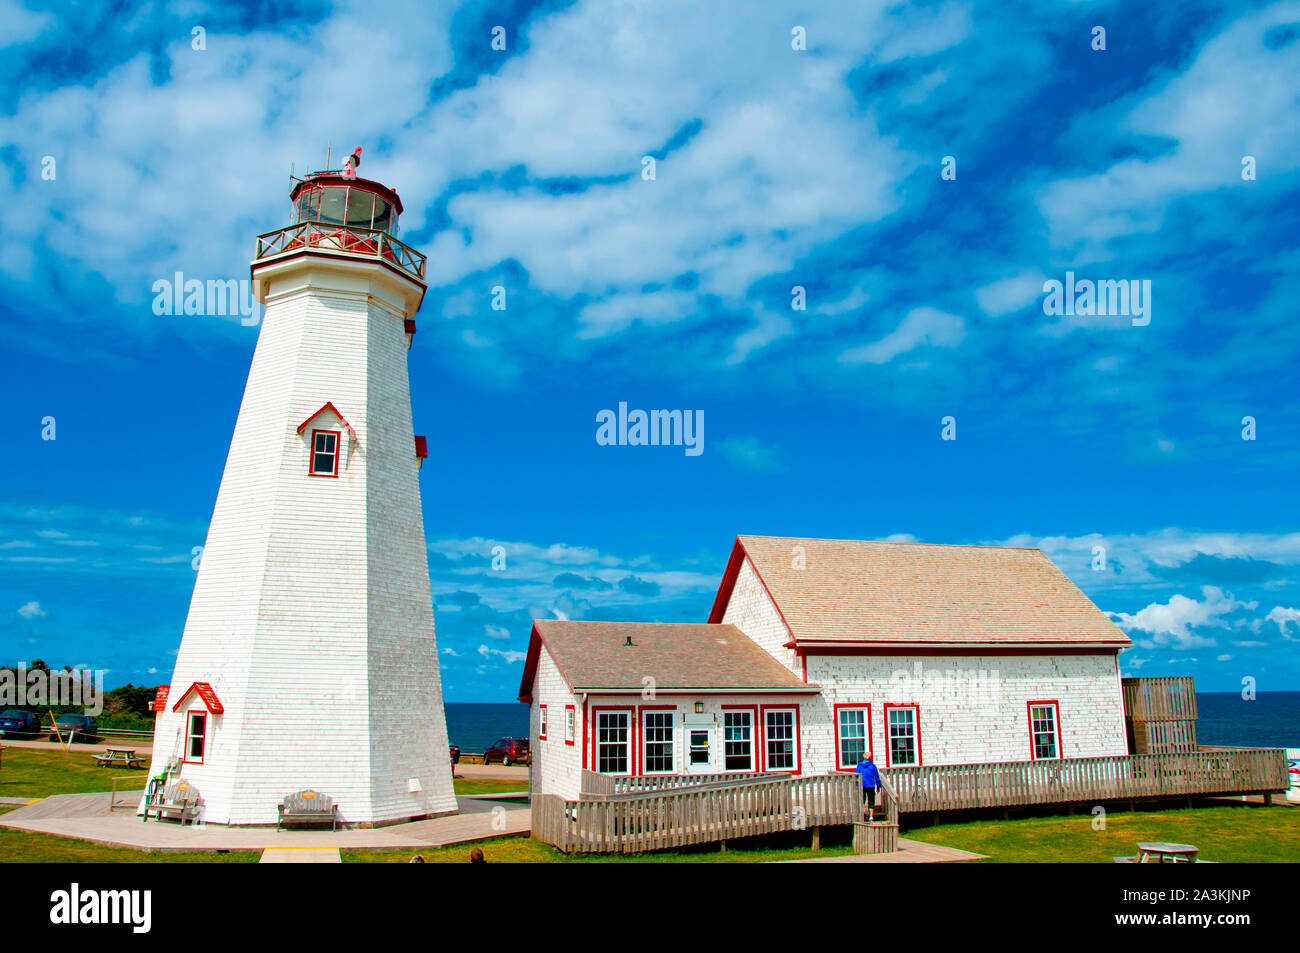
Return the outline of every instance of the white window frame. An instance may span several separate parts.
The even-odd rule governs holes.
[[[548,706],[542,703],[539,707],[540,714],[539,719],[539,740],[548,740]]]
[[[756,764],[755,711],[749,707],[722,711],[722,770],[727,773],[756,771]],[[728,765],[729,757],[727,746],[735,742],[731,741],[727,735],[732,726],[728,726],[728,720],[736,716],[744,716],[747,722],[748,731],[746,739],[749,749],[749,763],[747,768],[733,768]]]
[[[210,726],[210,713],[205,710],[187,710],[185,722],[185,755],[183,760],[188,763],[203,764],[206,755],[208,730]],[[202,738],[202,748],[197,758],[192,755],[192,743],[195,738]],[[196,716],[203,718],[203,731],[197,734],[194,731],[194,720]]]
[[[634,752],[632,740],[634,721],[634,711],[619,709],[617,710],[596,710],[594,733],[595,745],[595,769],[597,773],[619,776],[631,776],[634,762]],[[627,769],[623,771],[605,771],[601,769],[601,752],[603,746],[623,746]],[[601,740],[602,721],[611,718],[622,719],[627,736],[623,742],[607,742]]]
[[[764,748],[764,770],[784,773],[797,771],[799,766],[798,735],[798,710],[793,707],[765,708],[762,712]],[[771,762],[773,741],[769,719],[773,715],[789,715],[789,738],[776,739],[780,742],[788,742],[790,747],[790,766],[774,767]]]
[[[855,760],[850,763],[845,763],[843,759],[843,743],[847,738],[841,718],[846,712],[856,712],[862,715],[861,735],[863,758],[871,752],[870,726],[871,722],[868,703],[858,706],[850,706],[840,707],[835,710],[836,767],[842,770],[853,770],[862,759]]]
[[[676,710],[660,709],[658,710],[648,710],[641,712],[641,757],[642,773],[647,775],[658,774],[673,774],[676,770],[675,717]],[[665,770],[649,770],[649,747],[650,743],[648,721],[653,716],[667,719],[666,729],[662,725],[656,727],[656,731],[666,730],[668,740],[652,742],[656,744],[668,744],[669,767]]]
[[[576,710],[572,707],[566,707],[565,712],[565,742],[572,745],[575,741],[576,725]]]
[[[888,763],[890,767],[905,767],[920,766],[919,713],[919,707],[912,705],[898,705],[885,709],[885,721],[886,743],[889,754],[889,759]],[[892,721],[893,715],[897,713],[906,712],[910,714],[911,737],[913,753],[913,760],[906,762],[901,762],[894,759]]]
[[[1029,707],[1031,751],[1031,756],[1033,761],[1048,760],[1060,760],[1062,756],[1061,747],[1059,703],[1052,701],[1030,703]],[[1050,756],[1039,756],[1038,751],[1038,738],[1039,732],[1035,726],[1035,709],[1040,710],[1050,710],[1052,722],[1051,733],[1055,754]]]

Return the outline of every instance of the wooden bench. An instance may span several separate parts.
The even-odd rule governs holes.
[[[337,806],[329,796],[310,790],[303,790],[286,796],[278,807],[277,832],[286,821],[330,822],[332,831],[337,829]]]
[[[187,818],[192,824],[199,814],[200,800],[199,790],[187,781],[175,781],[165,786],[151,784],[146,792],[143,821],[147,822],[151,813],[155,814],[160,821],[165,817],[175,817],[183,826]]]

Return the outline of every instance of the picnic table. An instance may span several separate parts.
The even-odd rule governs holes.
[[[118,765],[131,768],[144,766],[145,759],[135,753],[135,749],[108,746],[102,754],[92,756],[98,767]]]
[[[1192,845],[1186,844],[1163,842],[1139,842],[1137,846],[1140,853],[1138,863],[1159,862],[1194,862],[1198,852],[1198,848]]]

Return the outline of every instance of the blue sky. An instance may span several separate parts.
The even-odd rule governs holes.
[[[30,9],[0,0],[5,255],[0,257],[0,387],[7,440],[0,480],[0,656],[109,668],[108,684],[167,680],[193,585],[191,553],[206,531],[258,329],[224,317],[154,315],[152,283],[177,271],[202,279],[245,278],[256,235],[289,222],[288,176],[364,145],[363,173],[399,189],[406,207],[400,237],[429,255],[430,284],[410,361],[416,429],[431,440],[421,485],[445,686],[449,701],[513,699],[532,617],[703,620],[736,533],[1038,545],[1136,640],[1121,662],[1127,674],[1194,674],[1201,690],[1300,689],[1300,528],[1296,503],[1300,262],[1300,4],[753,4],[730,16],[702,3],[308,4],[293,10],[192,3],[127,10]],[[597,446],[595,414],[618,406],[703,410],[706,449]],[[1151,320],[1045,315],[1043,282],[1078,277],[1151,281]],[[943,417],[956,418],[957,440],[940,440]],[[507,288],[506,310],[491,309],[493,286]],[[491,569],[494,545],[506,547],[506,571]],[[1242,417],[1256,418],[1257,440],[1242,440]],[[492,27],[505,27],[506,51],[492,50]],[[55,417],[57,440],[42,440],[44,417]],[[791,308],[793,287],[806,289],[806,310]],[[1106,28],[1106,50],[1093,50],[1093,27]]]

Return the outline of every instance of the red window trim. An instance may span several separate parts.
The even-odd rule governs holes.
[[[207,737],[210,720],[213,715],[205,708],[186,709],[184,722],[185,738],[181,762],[189,764],[203,764],[207,749]],[[204,718],[203,743],[203,756],[198,759],[194,759],[189,756],[191,736],[191,717],[196,714],[201,714]]]
[[[1030,761],[1043,760],[1063,760],[1063,735],[1061,721],[1059,700],[1054,699],[1049,700],[1033,700],[1027,701],[1026,706],[1029,727]],[[1040,759],[1035,756],[1034,733],[1032,711],[1033,706],[1045,706],[1052,705],[1055,711],[1054,723],[1055,727],[1057,754],[1055,758],[1046,758]]]
[[[312,429],[309,445],[309,476],[338,478],[339,463],[342,448],[341,431],[318,429]],[[332,434],[335,438],[334,467],[332,474],[315,471],[314,466],[316,453],[315,446],[315,439],[318,434]]]
[[[539,740],[547,740],[547,735],[546,731],[547,723],[547,704],[539,704]]]
[[[576,709],[575,705],[569,704],[565,706],[564,743],[568,746],[573,746],[576,744],[577,730],[577,722]],[[574,729],[571,737],[568,728],[568,712],[574,712]]]
[[[801,745],[800,710],[799,706],[777,704],[759,705],[760,717],[761,747],[763,763],[763,772],[768,773],[780,773],[798,775],[802,773]],[[767,749],[767,724],[766,720],[768,711],[792,711],[794,715],[793,722],[793,741],[795,761],[794,769],[775,768],[770,768],[767,763],[768,754]]]
[[[638,706],[636,716],[639,739],[637,754],[638,767],[637,775],[645,775],[645,750],[644,713],[654,711],[670,711],[676,713],[677,705],[644,705]],[[672,739],[674,758],[674,769],[667,772],[654,772],[652,776],[679,773],[675,771],[677,760],[676,730],[676,722],[674,718]]]
[[[638,774],[637,756],[638,740],[636,706],[598,706],[592,705],[591,710],[591,722],[594,728],[590,733],[591,739],[591,768],[594,772],[599,773],[598,746],[598,731],[594,729],[598,723],[600,712],[624,711],[629,713],[629,743],[630,747],[628,759],[629,770],[627,774],[611,774],[612,777],[629,776],[634,776]]]
[[[856,766],[846,768],[840,766],[840,732],[839,713],[841,709],[866,710],[866,753],[874,759],[874,753],[872,715],[870,703],[847,702],[833,704],[834,751],[833,770],[848,773],[856,770]]]
[[[916,764],[905,767],[918,767],[923,765],[919,705],[912,703],[884,703],[882,706],[884,738],[886,759],[886,767],[892,767],[888,715],[890,709],[899,708],[908,708],[914,710],[914,728],[916,747]]]
[[[726,758],[725,717],[719,720],[718,727],[722,729],[717,740],[721,747],[722,766],[720,770],[724,773],[762,773],[762,760],[761,732],[759,714],[759,704],[738,704],[736,705],[720,705],[722,712],[741,710],[747,710],[751,712],[751,769],[736,771],[731,770],[726,767]]]

